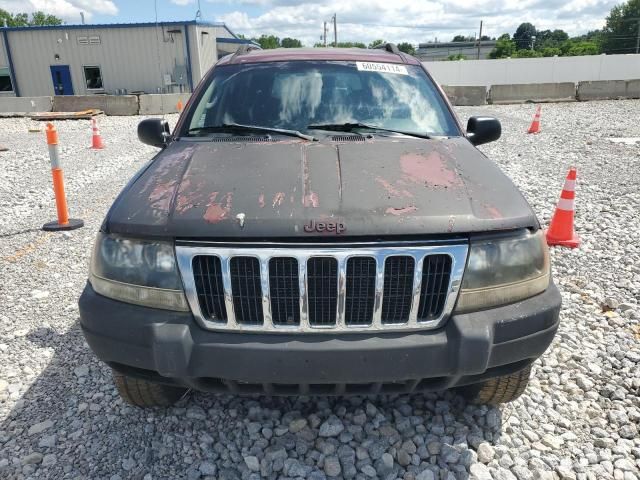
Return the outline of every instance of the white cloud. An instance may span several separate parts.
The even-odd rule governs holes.
[[[170,0],[170,2],[180,6],[185,6],[194,3],[195,0]]]
[[[31,13],[35,11],[40,11],[57,16],[70,23],[80,23],[80,12],[84,12],[85,18],[89,21],[95,13],[107,15],[118,15],[118,9],[114,1],[110,0],[0,0],[0,8],[4,9],[12,13]]]
[[[578,34],[603,26],[605,17],[618,0],[486,0],[480,4],[463,0],[360,0],[327,0],[321,3],[302,0],[226,0],[227,4],[237,6],[235,11],[216,16],[216,20],[225,22],[232,30],[248,35],[273,34],[281,38],[288,36],[298,38],[309,46],[319,41],[325,20],[329,22],[333,14],[338,14],[338,41],[361,41],[367,43],[377,38],[397,42],[406,41],[417,43],[433,40],[448,41],[456,34],[473,35],[477,33],[480,20],[484,20],[483,34],[496,37],[505,32],[512,34],[521,22],[531,22],[539,29],[563,29],[570,34]],[[333,37],[333,26],[329,23],[329,38]]]

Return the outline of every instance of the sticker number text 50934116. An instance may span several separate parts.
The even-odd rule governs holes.
[[[358,71],[367,71],[385,73],[391,73],[395,74],[408,75],[408,71],[406,67],[402,65],[386,63],[364,62],[356,62]]]

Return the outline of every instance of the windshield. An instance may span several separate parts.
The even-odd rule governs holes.
[[[434,136],[456,136],[460,134],[453,118],[432,81],[419,66],[361,62],[331,61],[290,61],[224,66],[216,68],[208,80],[209,84],[192,110],[186,124],[186,130],[212,133],[205,128],[228,124],[239,124],[310,132],[309,126],[314,126],[313,133],[317,134],[321,125],[361,124],[394,130]]]

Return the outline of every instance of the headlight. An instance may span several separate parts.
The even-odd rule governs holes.
[[[139,305],[170,310],[189,311],[177,267],[173,245],[167,242],[130,239],[99,233],[97,238],[92,256],[90,281],[95,291],[103,296]]]
[[[515,302],[543,292],[549,284],[550,270],[549,254],[542,230],[535,233],[524,231],[518,235],[501,238],[472,241],[470,249],[468,264],[464,274],[461,290],[455,311],[461,313],[479,310]]]

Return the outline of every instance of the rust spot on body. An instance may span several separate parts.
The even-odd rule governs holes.
[[[156,184],[155,186],[149,195],[149,200],[152,208],[167,211],[176,188],[178,182],[174,180],[169,182]]]
[[[208,223],[217,223],[228,218],[232,203],[232,198],[233,194],[230,192],[227,193],[224,200],[224,205],[220,202],[216,202],[218,192],[213,192],[209,198],[209,203],[203,217]]]
[[[503,216],[501,212],[496,208],[492,206],[484,205],[486,211],[490,216],[490,217],[494,219],[498,219],[503,218]]]
[[[428,184],[434,186],[452,187],[461,185],[461,181],[456,172],[449,167],[438,152],[434,151],[426,155],[415,153],[409,153],[405,154],[400,157],[400,166],[405,178],[416,183]]]
[[[304,205],[305,207],[309,207],[318,208],[319,204],[319,198],[317,194],[315,192],[311,191],[308,195],[305,195],[304,201]]]
[[[278,192],[274,197],[272,203],[273,208],[275,208],[278,206],[280,206],[285,198],[285,193],[283,192]]]
[[[405,189],[400,189],[395,186],[386,180],[380,177],[376,177],[376,182],[380,184],[385,190],[390,197],[402,198],[403,197],[409,198],[413,198],[413,194]],[[400,184],[405,182],[399,181],[395,185]]]
[[[400,208],[390,207],[386,209],[386,213],[396,216],[400,216],[408,214],[413,212],[417,210],[417,207],[413,206],[409,206]]]

